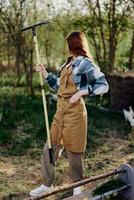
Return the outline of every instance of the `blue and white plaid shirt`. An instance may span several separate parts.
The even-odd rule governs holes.
[[[76,85],[78,90],[87,90],[88,94],[91,96],[97,95],[101,95],[108,92],[109,86],[105,78],[105,75],[101,72],[99,67],[94,64],[89,58],[83,56],[79,56],[73,61],[72,62],[72,69],[73,79]],[[50,72],[45,80],[52,89],[56,92],[57,92],[60,82],[60,80],[59,82],[60,77],[58,78],[57,76]]]

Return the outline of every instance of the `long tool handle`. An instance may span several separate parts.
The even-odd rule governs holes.
[[[51,143],[50,135],[49,126],[48,118],[47,105],[45,93],[43,86],[43,76],[41,72],[39,72],[40,80],[41,88],[43,103],[44,112],[46,127],[47,132],[48,146],[50,150],[52,148]],[[41,63],[40,60],[39,50],[38,45],[37,36],[35,36],[37,35],[33,36],[35,48],[36,53],[37,63],[39,64]]]

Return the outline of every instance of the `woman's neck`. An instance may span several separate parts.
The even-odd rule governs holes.
[[[73,55],[73,59],[74,58],[78,57],[78,55]]]
[[[73,55],[73,60],[77,59],[78,55]]]

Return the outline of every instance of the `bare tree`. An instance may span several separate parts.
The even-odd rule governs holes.
[[[129,69],[132,70],[134,69],[134,30],[133,32],[132,39],[130,51],[129,58]]]
[[[0,15],[4,25],[3,26],[4,33],[6,34],[12,45],[15,49],[15,66],[17,73],[18,81],[19,83],[20,77],[20,72],[21,54],[22,38],[21,28],[22,28],[24,17],[23,19],[22,13],[25,1],[26,0],[21,0],[17,2],[15,1],[10,1],[8,5],[4,7],[2,3],[1,2]]]
[[[102,48],[103,59],[103,63],[107,66],[108,66],[109,71],[112,72],[115,66],[116,53],[118,42],[119,36],[121,32],[124,27],[124,20],[126,16],[128,16],[131,9],[131,3],[125,0],[114,0],[102,1],[98,0],[94,1],[90,0],[85,0],[85,2],[89,9],[90,15],[94,21],[93,33],[94,32],[99,29],[99,34],[101,38],[101,43],[97,45]],[[93,37],[94,42],[95,44],[95,40]],[[98,37],[98,34],[95,35]],[[96,43],[95,46],[97,46]],[[97,52],[96,55],[98,54]],[[100,64],[100,59],[99,62]]]
[[[64,60],[66,56],[66,38],[69,33],[73,28],[74,27],[73,22],[73,15],[76,15],[73,13],[72,15],[72,10],[68,8],[61,8],[58,12],[58,14],[55,10],[55,8],[56,7],[52,6],[53,10],[54,20],[55,18],[55,22],[57,25],[59,33],[60,31],[63,37],[63,50],[62,52]],[[73,0],[67,0],[67,2],[70,6],[71,8],[74,6],[73,2],[74,4]]]
[[[17,86],[20,83],[22,67],[24,68],[24,70],[26,77],[26,87],[29,95],[30,94],[34,94],[33,83],[32,78],[33,80],[33,69],[32,71],[33,63],[33,43],[31,39],[27,33],[25,34],[22,33],[21,30],[23,27],[27,17],[27,9],[29,9],[25,7],[31,6],[31,2],[29,1],[27,5],[25,0],[16,1],[14,0],[10,0],[6,5],[3,0],[2,4],[1,2],[0,15],[2,20],[3,26],[3,32],[5,35],[9,43],[6,43],[6,47],[8,47],[7,53],[8,57],[8,62],[10,62],[10,54],[15,55],[15,67],[17,74]],[[9,51],[11,45],[13,49],[14,47],[14,51]]]

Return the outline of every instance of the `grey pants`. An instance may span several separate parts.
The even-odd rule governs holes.
[[[79,181],[83,179],[83,153],[75,153],[68,151],[67,151],[69,162],[69,172],[70,178],[71,178],[73,182]],[[48,147],[48,144],[46,143],[43,150],[42,163],[42,168],[43,184],[47,186],[51,186],[53,184],[55,171],[55,167],[54,165],[50,163]],[[56,145],[52,145],[52,150],[53,148],[55,163],[60,156],[59,154],[60,154],[62,150],[62,146],[57,147]]]

